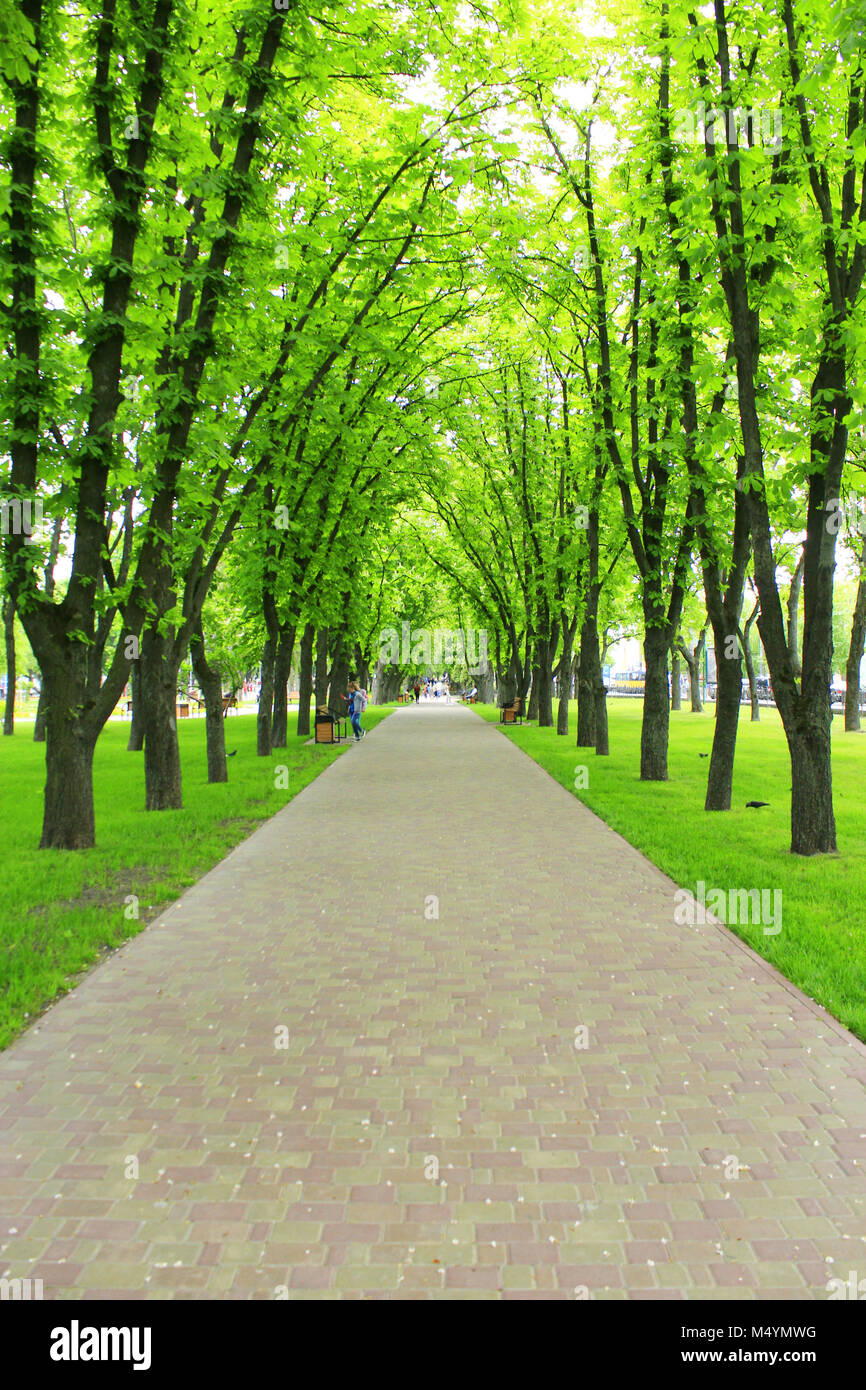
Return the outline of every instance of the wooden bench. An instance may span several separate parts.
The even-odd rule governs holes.
[[[472,695],[461,695],[460,700],[465,703],[476,703],[478,698],[477,694]]]
[[[226,718],[229,708],[238,709],[237,693],[233,692],[227,695],[225,693],[222,697],[222,709],[223,717]]]
[[[516,697],[510,705],[500,706],[500,723],[506,724],[523,723],[521,708],[522,702],[521,697]]]

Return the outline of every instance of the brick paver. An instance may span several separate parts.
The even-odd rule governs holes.
[[[0,1276],[43,1279],[44,1297],[410,1299],[827,1298],[827,1279],[866,1279],[866,1048],[721,927],[674,925],[674,886],[489,725],[464,708],[425,706],[398,710],[230,855],[160,919],[103,964],[0,1058]]]

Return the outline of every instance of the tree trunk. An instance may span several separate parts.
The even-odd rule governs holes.
[[[46,698],[44,676],[41,680],[41,686],[34,728],[33,741],[39,743],[45,742],[46,738]]]
[[[596,741],[594,675],[598,657],[598,637],[595,617],[588,613],[584,618],[581,631],[577,678],[577,747],[593,747]],[[593,660],[593,647],[596,652]]]
[[[178,673],[180,662],[170,638],[148,627],[143,634],[140,651],[141,681],[144,708],[143,713],[145,780],[145,805],[147,810],[182,809],[181,772],[176,717]]]
[[[830,501],[840,496],[848,440],[847,421],[852,410],[844,329],[839,311],[832,327],[825,329],[812,382],[804,575],[804,617],[801,683],[798,690],[778,588],[772,529],[764,484],[763,444],[755,381],[758,358],[758,314],[750,300],[748,257],[738,252],[725,269],[725,285],[737,362],[738,394],[745,477],[758,483],[744,492],[748,505],[755,581],[761,605],[758,626],[772,682],[774,698],[786,735],[792,763],[791,852],[803,855],[834,852],[836,846],[830,750],[833,594],[836,534],[826,521]],[[743,205],[737,184],[729,185],[731,226],[743,226]],[[825,226],[828,267],[840,253],[833,229]]]
[[[861,727],[860,714],[860,670],[866,642],[866,539],[864,539],[860,557],[861,576],[858,586],[852,623],[850,643],[846,667],[846,684],[844,726],[846,732],[859,732]]]
[[[207,662],[201,619],[190,641],[190,651],[196,678],[204,696],[206,716],[206,738],[208,783],[224,783],[228,781],[225,741],[225,721],[222,705],[222,675],[219,667]]]
[[[751,630],[761,608],[757,599],[752,611],[744,626],[742,636],[743,657],[749,686],[750,696],[751,722],[760,722],[760,706],[757,689],[754,662],[751,647]]]
[[[717,674],[714,736],[711,754],[705,805],[706,811],[729,811],[731,806],[732,783],[742,686],[742,663],[740,658],[719,657],[717,649],[716,664]]]
[[[269,549],[262,578],[261,601],[266,635],[262,653],[260,675],[260,687],[257,717],[257,757],[270,757],[273,745],[272,712],[274,701],[276,659],[280,640],[280,624],[275,596],[276,578],[275,559]]]
[[[58,517],[53,525],[48,558],[45,570],[45,586],[44,590],[46,599],[53,599],[55,588],[55,568],[58,556],[63,523],[62,517]],[[46,742],[47,701],[44,676],[41,677],[41,685],[33,736],[34,742],[41,743]]]
[[[648,627],[645,632],[644,646],[646,673],[641,738],[640,780],[655,781],[668,781],[667,759],[669,732],[668,652],[670,640],[666,627]]]
[[[40,847],[70,850],[93,848],[95,841],[95,830],[92,769],[96,734],[78,715],[86,696],[86,652],[70,645],[67,661],[60,661],[43,671],[43,685],[46,692],[46,775],[43,824]]]
[[[799,641],[799,629],[798,624],[800,595],[801,593],[806,554],[805,545],[801,550],[800,556],[792,578],[787,604],[787,639],[793,673],[798,677],[802,674]]]
[[[131,721],[127,751],[141,752],[144,746],[144,735],[143,700],[140,659],[132,662],[130,669]]]
[[[537,668],[538,682],[537,715],[539,727],[553,727],[554,722],[553,713],[553,703],[550,640],[546,633],[539,641],[537,647],[538,664]]]
[[[697,687],[697,665],[695,657],[682,645],[680,651],[687,668],[690,703],[692,712],[700,712],[700,696]],[[697,711],[696,708],[696,697],[697,699]]]
[[[491,704],[495,703],[495,671],[488,658],[484,664],[484,669],[472,678],[477,686],[477,699],[479,703]]]
[[[356,644],[355,653],[355,668],[356,678],[361,688],[369,692],[370,686],[370,669],[368,660],[364,657],[359,646]]]
[[[301,737],[310,737],[310,705],[312,696],[313,676],[313,651],[315,636],[314,624],[306,623],[300,645],[299,700],[297,735]]]
[[[287,624],[281,627],[274,668],[274,684],[271,747],[287,747],[288,702],[288,683],[295,641],[295,626]]]
[[[607,689],[604,683],[602,665],[600,659],[596,667],[594,686],[595,738],[595,748],[597,756],[609,756],[609,744],[608,721],[606,699]]]
[[[272,736],[271,715],[274,691],[274,674],[278,639],[274,636],[268,636],[264,644],[261,662],[261,681],[257,720],[257,755],[261,757],[270,756],[272,745]]]
[[[533,720],[538,719],[540,686],[539,644],[534,644],[532,649],[531,670],[531,687],[529,693],[529,701],[526,716],[527,720]]]
[[[498,699],[500,705],[511,704],[516,696],[518,685],[512,667],[500,667],[498,674]]]
[[[328,652],[328,630],[326,626],[317,632],[316,641],[315,674],[315,702],[317,706],[327,704],[328,671],[329,667]]]
[[[679,653],[686,662],[689,680],[691,711],[698,713],[703,712],[700,687],[700,668],[706,641],[706,627],[701,632],[697,641],[690,652],[682,641],[677,644]]]
[[[4,632],[7,681],[3,731],[3,735],[10,736],[14,734],[14,709],[17,672],[14,627],[15,608],[11,598],[5,597],[2,606],[2,617]]]
[[[327,703],[331,713],[338,717],[347,717],[348,701],[343,697],[348,695],[348,684],[351,667],[350,657],[341,634],[335,644],[332,668],[330,672]]]
[[[513,628],[509,634],[509,651],[507,667],[503,667],[499,659],[499,638],[497,634],[497,666],[498,696],[500,705],[510,704],[519,696],[523,701],[523,709],[526,710],[526,689],[528,682],[528,672],[521,663],[520,655],[515,634]]]
[[[568,724],[569,702],[571,697],[573,654],[573,623],[569,626],[563,626],[563,650],[561,654],[559,665],[559,679],[560,685],[557,715],[557,735],[568,735]]]
[[[813,719],[808,723],[800,719],[800,729],[788,738],[792,775],[792,799],[791,803],[792,853],[807,855],[835,852],[836,848],[836,830],[833,810],[829,694],[826,720]]]
[[[397,664],[390,664],[386,666],[382,665],[378,673],[377,699],[382,703],[391,703],[396,701],[404,684],[401,669]]]
[[[701,691],[701,663],[703,659],[703,653],[705,642],[705,631],[695,646],[693,666],[689,673],[690,677],[690,692],[691,712],[702,713],[703,709]]]
[[[680,654],[676,642],[671,649],[671,711],[680,712],[682,707],[681,694],[681,675]]]

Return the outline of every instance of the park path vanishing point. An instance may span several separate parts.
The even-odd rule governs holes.
[[[720,926],[675,926],[672,884],[490,725],[460,706],[400,708],[228,856],[158,920],[97,968],[0,1058],[0,1276],[42,1279],[45,1299],[110,1298],[827,1298],[829,1279],[866,1278],[866,1048]]]

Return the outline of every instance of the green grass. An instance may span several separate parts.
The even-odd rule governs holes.
[[[775,709],[762,708],[760,724],[740,718],[731,813],[708,813],[703,810],[708,764],[698,753],[711,751],[714,713],[671,715],[668,783],[641,783],[638,776],[642,702],[622,699],[609,701],[611,756],[605,759],[575,745],[576,707],[572,705],[568,738],[534,725],[515,726],[504,733],[679,885],[694,892],[700,879],[710,888],[782,890],[782,931],[765,937],[761,925],[736,925],[733,930],[791,981],[866,1041],[866,799],[863,795],[866,736],[845,735],[840,715],[833,720],[834,797],[839,855],[802,858],[790,854],[790,768],[783,731]],[[588,786],[576,792],[577,767],[587,768]],[[487,720],[499,719],[495,706],[474,707]],[[771,804],[758,810],[744,808],[747,800],[763,800]]]
[[[83,970],[142,928],[265,819],[271,816],[350,746],[308,745],[296,736],[297,710],[289,714],[288,749],[276,749],[269,758],[256,757],[256,715],[230,715],[226,722],[227,751],[238,750],[228,763],[229,783],[207,785],[204,719],[179,720],[184,810],[145,813],[143,756],[125,752],[130,724],[111,721],[97,744],[93,770],[97,847],[81,853],[39,849],[44,781],[44,746],[32,742],[32,724],[21,724],[14,736],[0,738],[0,814],[4,841],[2,901],[0,905],[0,1047],[4,1046],[53,1000],[72,987]],[[363,727],[372,729],[393,707],[366,708]],[[275,787],[277,765],[289,767],[288,790]],[[138,920],[133,915],[132,896],[138,899]]]

